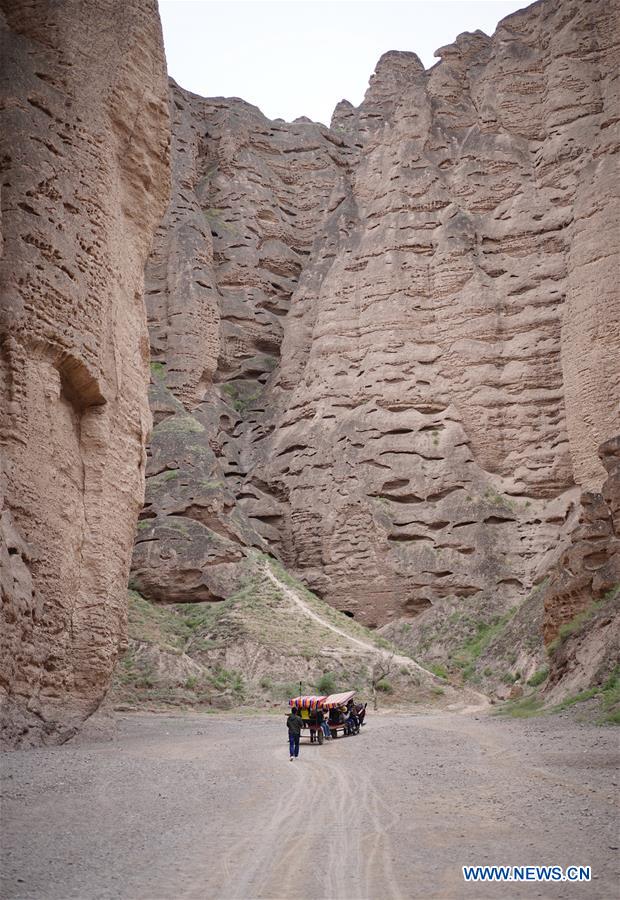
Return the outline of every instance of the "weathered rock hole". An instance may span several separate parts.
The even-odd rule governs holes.
[[[69,402],[79,414],[91,406],[104,405],[106,401],[101,392],[98,383],[82,362],[70,356],[65,356],[56,364],[60,376],[61,386],[61,396]]]

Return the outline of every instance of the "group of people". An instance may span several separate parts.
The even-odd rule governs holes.
[[[321,706],[316,706],[311,709],[304,708],[300,710],[296,707],[292,708],[287,720],[289,739],[290,762],[299,756],[299,744],[302,729],[306,727],[310,728],[310,739],[313,743],[317,737],[319,727],[328,741],[332,736],[332,728],[343,725],[345,734],[352,734],[357,733],[364,722],[366,710],[366,703],[355,704],[351,698],[346,705],[329,708],[327,720],[324,711]]]
[[[339,707],[333,707],[329,709],[327,727],[323,729],[327,737],[331,737],[331,726],[343,725],[346,734],[353,734],[358,732],[364,720],[366,708],[366,704],[355,704],[352,699],[347,704]]]

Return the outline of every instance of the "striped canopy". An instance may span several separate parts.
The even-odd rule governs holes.
[[[300,696],[289,700],[289,705],[292,707],[296,707],[299,709],[314,709],[321,705],[326,698],[323,696],[309,695],[307,696]]]
[[[323,699],[323,707],[328,709],[344,705],[351,699],[352,699],[356,691],[352,690],[350,691],[329,695]]]

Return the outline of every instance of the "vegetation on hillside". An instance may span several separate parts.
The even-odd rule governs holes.
[[[313,612],[345,633],[343,637],[304,614],[264,573],[264,557],[255,552],[247,567],[247,575],[240,589],[227,600],[217,603],[153,604],[134,591],[129,592],[128,643],[118,662],[111,698],[118,707],[196,706],[219,709],[238,707],[266,708],[278,707],[301,690],[305,693],[328,693],[334,690],[353,688],[370,699],[378,654],[355,645],[347,636],[363,640],[388,653],[388,671],[374,685],[383,705],[389,699],[390,706],[415,702],[441,702],[432,678],[426,679],[408,668],[389,664],[390,643],[321,601],[272,561],[271,565],[278,578],[294,589]]]
[[[459,597],[447,597],[424,612],[413,622],[396,622],[381,630],[389,638],[403,651],[408,653],[439,676],[455,684],[469,684],[492,694],[500,687],[526,681],[544,666],[545,654],[541,631],[542,615],[541,584],[519,605],[506,609],[501,597],[483,596],[477,599],[475,608]]]
[[[556,713],[578,707],[584,703],[583,711],[587,714],[587,719],[606,725],[620,725],[620,666],[616,666],[605,682],[567,696],[558,703],[545,707],[544,698],[538,691],[534,691],[528,696],[504,703],[496,712],[500,715],[506,715],[517,718],[524,718],[538,715],[544,712]]]
[[[620,704],[618,698],[618,670],[611,670],[615,656],[611,646],[603,655],[597,653],[597,627],[610,619],[620,599],[619,585],[560,627],[557,639],[545,648],[542,638],[543,600],[544,581],[521,604],[504,612],[498,611],[499,598],[479,599],[474,612],[463,599],[447,598],[420,616],[419,621],[394,623],[383,630],[401,650],[409,653],[438,676],[453,684],[471,683],[498,699],[510,698],[499,710],[502,714],[523,717],[574,709],[576,715],[601,724],[619,724]],[[584,645],[578,657],[584,661],[581,670],[574,667],[576,644]]]

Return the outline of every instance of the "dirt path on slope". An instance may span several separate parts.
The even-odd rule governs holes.
[[[325,628],[341,636],[351,643],[384,659],[392,658],[396,664],[420,671],[439,683],[444,682],[433,673],[416,662],[412,658],[392,653],[369,642],[354,637],[331,623],[312,610],[298,594],[277,578],[270,566],[266,563],[265,572],[268,577],[289,600],[300,608],[303,614],[315,621]]]
[[[284,717],[246,717],[217,715],[122,716],[114,739],[4,755],[0,895],[7,900],[182,900],[293,900],[377,900],[487,898],[582,898],[608,900],[615,896],[617,860],[618,745],[616,732],[559,719],[518,721],[451,714],[372,716],[360,735],[316,745],[303,744],[299,760],[289,763]],[[595,877],[591,884],[464,884],[461,866],[470,864],[590,865]]]
[[[341,636],[351,643],[375,655],[384,660],[390,660],[397,665],[406,668],[410,671],[419,671],[437,684],[446,685],[445,680],[440,678],[431,671],[425,668],[410,657],[394,653],[376,646],[370,642],[356,638],[334,625],[314,611],[303,599],[276,576],[268,563],[265,566],[265,574],[292,603],[299,607],[302,612],[325,628]],[[467,698],[474,701],[473,705],[466,707],[466,712],[474,712],[489,706],[489,700],[487,696],[469,688],[462,688],[463,692]]]

